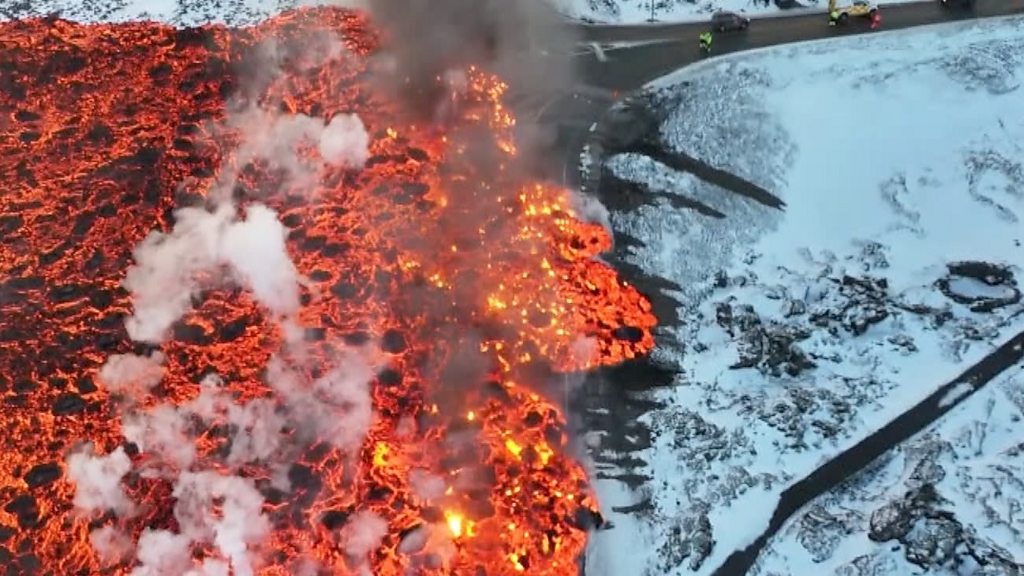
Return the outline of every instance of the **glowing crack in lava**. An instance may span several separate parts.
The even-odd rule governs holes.
[[[573,574],[585,543],[588,512],[597,510],[582,467],[567,454],[563,416],[545,396],[556,376],[642,356],[653,346],[650,304],[595,256],[611,247],[605,228],[576,219],[566,190],[522,179],[500,165],[516,153],[500,80],[473,69],[456,121],[445,127],[415,124],[372,83],[370,69],[379,40],[362,14],[320,8],[291,12],[252,28],[177,30],[157,24],[79,25],[55,19],[0,23],[0,367],[4,433],[0,473],[0,564],[22,574],[165,574],[194,569],[196,574],[241,573],[280,574]],[[123,285],[148,234],[181,226],[183,206],[209,218],[219,190],[239,212],[225,215],[235,225],[282,222],[287,231],[287,255],[302,278],[297,310],[286,323],[267,301],[280,288],[244,280],[274,259],[254,245],[233,276],[219,263],[191,280],[198,286],[158,345],[132,342],[124,326],[139,306]],[[307,136],[331,130],[328,119],[357,116],[369,132],[368,156],[345,164],[317,161],[334,153]],[[483,128],[491,135],[498,170],[482,172],[458,131]],[[246,138],[282,118],[291,127],[313,120],[293,142],[263,139],[260,154],[245,153]],[[288,143],[299,166],[283,166],[269,150]],[[342,50],[316,49],[309,38],[340,39]],[[231,117],[232,98],[261,113]],[[365,422],[358,421],[361,389],[373,411]],[[166,417],[171,436],[153,437],[157,417]],[[338,440],[349,428],[362,429],[354,446]],[[272,75],[261,64],[268,51],[277,55]]]

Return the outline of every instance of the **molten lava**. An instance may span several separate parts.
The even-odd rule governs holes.
[[[544,393],[555,375],[638,358],[652,348],[650,303],[595,257],[612,242],[604,228],[577,220],[564,189],[523,180],[508,170],[480,173],[467,146],[444,131],[486,127],[501,155],[516,155],[500,80],[474,69],[459,119],[447,128],[414,123],[368,79],[370,58],[380,41],[362,15],[337,9],[294,11],[252,28],[178,30],[156,24],[80,25],[53,19],[0,24],[0,364],[4,436],[0,464],[0,564],[22,574],[125,574],[132,560],[104,570],[89,544],[88,531],[112,518],[80,518],[73,509],[74,485],[62,478],[61,462],[72,444],[89,439],[104,454],[123,444],[117,408],[95,382],[98,369],[110,355],[138,351],[123,328],[133,306],[121,284],[135,247],[150,230],[171,228],[173,208],[201,204],[224,166],[232,166],[236,140],[225,121],[229,98],[248,99],[284,113],[327,118],[356,112],[371,133],[370,158],[362,170],[323,167],[312,186],[299,187],[259,160],[243,166],[233,192],[241,204],[257,198],[277,211],[289,229],[288,250],[306,280],[300,322],[326,370],[338,346],[378,342],[387,365],[372,382],[374,423],[355,460],[325,442],[312,443],[288,469],[291,491],[274,490],[268,470],[246,469],[262,489],[273,530],[262,550],[261,574],[294,574],[297,561],[311,558],[330,573],[350,573],[338,532],[350,516],[369,510],[387,521],[387,534],[370,555],[373,574],[574,574],[586,539],[586,513],[597,508],[583,469],[566,452],[565,419]],[[179,404],[196,397],[202,376],[215,372],[240,399],[270,396],[263,372],[283,336],[251,297],[236,289],[208,290],[163,346],[167,371],[154,395]],[[160,480],[131,474],[124,480],[133,499],[145,505],[128,527],[136,539],[144,527],[172,527],[170,488]],[[421,560],[399,546],[417,526],[446,527],[451,556]],[[340,36],[347,51],[311,66],[303,62],[304,44],[315,33]],[[444,496],[427,504],[409,484],[412,470],[429,470],[445,480]],[[260,82],[259,56],[270,38],[286,54],[279,74]],[[214,462],[221,446],[213,431],[198,440],[200,457]],[[481,371],[457,369],[467,354],[485,359]]]

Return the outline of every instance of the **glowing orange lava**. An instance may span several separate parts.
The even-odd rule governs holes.
[[[379,340],[389,365],[373,382],[374,424],[355,462],[323,444],[311,445],[292,467],[293,492],[275,493],[267,469],[246,471],[263,485],[274,530],[263,551],[261,574],[291,574],[301,559],[314,559],[330,573],[349,574],[337,527],[357,511],[371,510],[387,520],[389,533],[371,556],[374,574],[573,575],[586,540],[579,514],[596,507],[583,469],[565,453],[564,419],[543,391],[552,374],[614,364],[649,352],[655,320],[647,300],[594,257],[611,246],[604,228],[576,220],[564,190],[505,173],[478,175],[469,154],[434,126],[415,125],[367,80],[368,61],[379,40],[362,14],[320,8],[291,12],[253,28],[181,30],[150,23],[84,26],[54,19],[0,23],[0,350],[3,438],[0,467],[0,564],[19,574],[125,574],[130,564],[102,571],[88,541],[89,523],[72,512],[73,485],[60,477],[64,454],[76,441],[91,440],[104,454],[122,443],[117,412],[94,382],[99,366],[112,354],[136,351],[122,327],[132,305],[121,285],[134,248],[150,230],[172,226],[171,209],[203,201],[222,166],[231,165],[235,142],[224,122],[227,102],[244,85],[259,86],[252,99],[287,114],[328,118],[337,113],[357,112],[372,136],[370,162],[359,172],[322,168],[312,189],[281,188],[275,171],[259,163],[243,168],[234,192],[243,202],[258,198],[276,210],[290,230],[288,249],[307,282],[300,317],[325,366],[332,364],[332,347]],[[201,376],[215,371],[242,399],[269,395],[262,373],[281,336],[248,294],[226,289],[208,292],[163,347],[168,367],[158,394],[179,403],[195,397]],[[503,155],[516,154],[500,80],[472,70],[470,92],[456,126],[486,126]],[[261,84],[257,63],[268,38],[284,53],[323,33],[343,38],[347,52],[305,69],[298,49],[282,61],[280,73]],[[403,536],[424,523],[446,527],[455,551],[446,565],[419,564],[398,549]],[[169,486],[159,481],[131,476],[126,480],[131,496],[149,505],[133,527],[172,526]],[[408,478],[412,469],[429,469],[447,480],[443,505],[427,505],[414,494]],[[484,377],[461,381],[451,373],[452,359],[468,350],[486,360]],[[219,446],[213,436],[200,441],[201,457],[213,460]]]

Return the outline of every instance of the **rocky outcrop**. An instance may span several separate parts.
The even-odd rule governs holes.
[[[691,571],[698,571],[712,551],[715,544],[712,533],[712,527],[707,514],[709,506],[705,504],[696,506],[691,513],[674,522],[668,530],[668,536],[665,542],[659,550],[659,554],[663,561],[663,567],[667,573],[685,565]]]
[[[1016,304],[1021,301],[1021,293],[1011,270],[1005,266],[979,261],[966,261],[947,264],[948,274],[936,281],[936,286],[942,294],[951,300],[968,307],[973,313],[990,313],[998,309]]]
[[[883,321],[890,316],[888,290],[888,282],[885,278],[859,277],[844,274],[840,279],[832,281],[836,284],[839,298],[825,306],[814,309],[809,312],[809,320],[814,325],[834,332],[839,328],[855,336],[864,334],[870,327]]]
[[[764,323],[751,305],[728,302],[721,302],[716,305],[716,321],[737,343],[739,358],[730,368],[734,369],[755,368],[763,374],[780,377],[784,374],[793,377],[816,365],[800,348],[797,343],[806,339],[811,335],[809,331],[789,325],[776,323]]]
[[[1017,563],[1011,553],[977,535],[972,527],[964,525],[957,517],[954,504],[941,497],[933,484],[925,483],[907,492],[901,498],[890,501],[875,510],[870,516],[868,538],[877,542],[899,542],[905,560],[925,570],[951,569],[973,565],[977,570],[965,573],[1019,575],[1024,573],[1024,566]],[[927,458],[918,463],[915,474],[922,471],[934,477],[942,467]]]

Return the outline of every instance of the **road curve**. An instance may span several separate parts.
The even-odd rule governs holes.
[[[877,32],[869,29],[867,20],[855,19],[844,25],[829,27],[825,12],[799,13],[790,16],[753,19],[748,31],[716,34],[713,54],[718,55],[790,43],[863,33],[874,33],[931,24],[981,18],[1024,14],[1024,0],[977,0],[973,10],[965,10],[959,7],[945,7],[937,0],[932,1],[882,5],[882,26]],[[642,42],[646,44],[605,49],[606,61],[602,62],[592,53],[579,56],[578,61],[583,81],[591,85],[625,92],[637,89],[651,80],[704,58],[696,44],[699,33],[708,29],[708,23],[688,23],[682,24],[619,27],[607,26],[577,25],[580,35],[588,42],[608,43],[619,42]]]
[[[578,184],[577,167],[580,149],[587,140],[589,129],[601,120],[614,101],[659,77],[705,58],[697,46],[697,35],[708,27],[707,22],[677,24],[622,26],[573,24],[581,38],[595,42],[637,42],[642,44],[606,49],[602,60],[591,50],[581,50],[575,57],[579,83],[573,91],[560,94],[552,100],[527,106],[522,112],[559,133],[549,158],[549,165],[542,168],[543,175],[570,185]],[[715,55],[719,55],[802,41],[873,32],[864,20],[853,20],[846,25],[831,27],[827,25],[827,17],[821,11],[806,13],[812,9],[792,9],[787,16],[756,18],[746,32],[718,34],[714,44]],[[882,5],[883,21],[881,31],[954,21],[1020,14],[1024,14],[1024,0],[977,0],[973,10],[944,6],[937,0]]]
[[[655,40],[672,40],[684,37],[697,37],[693,32],[709,28],[706,21],[691,22],[626,25],[613,25],[578,23],[572,24],[582,42],[612,43],[643,42]],[[794,36],[800,36],[788,41],[793,41],[827,37],[831,31],[820,31],[827,18],[825,8],[794,8],[754,17],[748,32],[755,33],[758,29],[765,30],[787,31]],[[967,13],[958,6],[946,8],[934,0],[920,0],[911,2],[881,3],[884,28],[901,27],[920,24],[920,18],[932,18],[936,22]],[[982,1],[976,5],[974,12],[980,17],[1009,15],[1013,9],[1021,7],[1021,2]],[[803,37],[800,29],[806,23],[812,23],[811,31],[817,30],[822,33],[812,37]]]

